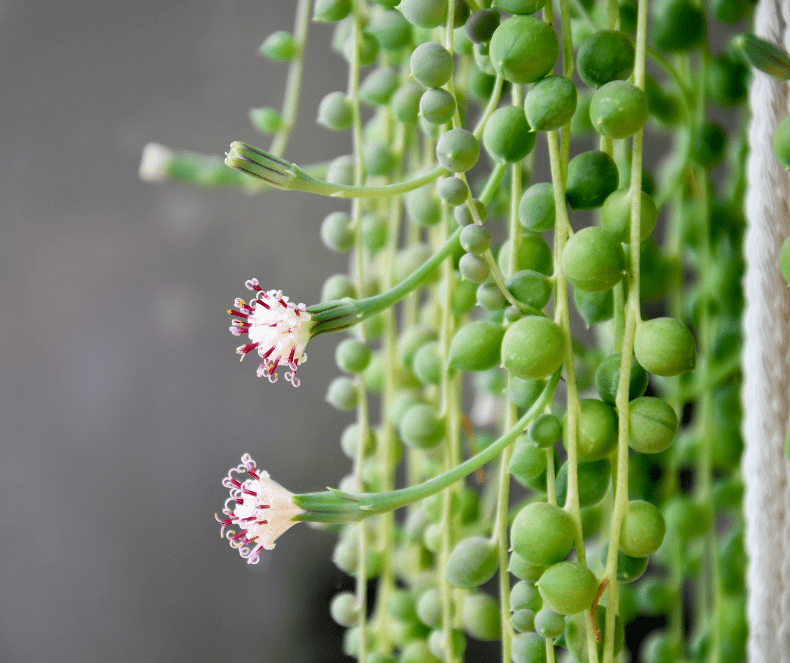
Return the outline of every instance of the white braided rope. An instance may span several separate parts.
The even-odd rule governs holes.
[[[790,293],[778,270],[778,253],[784,238],[790,235],[790,178],[777,163],[772,148],[772,137],[778,121],[788,114],[788,87],[765,74],[756,71],[750,94],[752,117],[749,135],[751,150],[748,163],[749,190],[746,203],[748,224],[745,238],[746,270],[745,283],[746,307],[744,323],[745,333],[743,400],[745,449],[743,467],[745,485],[746,547],[749,558],[747,578],[749,633],[749,662],[754,663],[790,663],[790,517],[787,513],[790,505],[790,479],[784,451],[784,436],[790,413]],[[786,45],[790,20],[790,0],[761,0],[755,12],[755,34],[769,41]]]

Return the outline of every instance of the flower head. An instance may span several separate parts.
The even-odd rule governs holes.
[[[165,182],[168,178],[168,170],[173,161],[174,154],[171,149],[163,145],[151,142],[144,147],[138,173],[141,180],[148,182]]]
[[[225,519],[215,513],[215,517],[222,526],[220,535],[228,538],[231,547],[239,550],[241,556],[251,564],[258,563],[261,549],[272,550],[275,546],[275,540],[296,523],[291,519],[305,511],[292,503],[293,494],[269,478],[268,472],[258,470],[249,454],[244,454],[241,458],[241,464],[231,469],[221,484],[230,490],[230,497],[226,500],[223,512]],[[232,530],[225,532],[225,528],[234,524],[241,529],[238,533]],[[241,481],[233,475],[245,473],[251,477]],[[235,507],[230,506],[231,502],[235,502]]]
[[[248,333],[250,342],[237,348],[237,353],[243,357],[255,349],[262,360],[257,372],[258,376],[267,375],[271,383],[277,382],[278,374],[274,372],[281,362],[288,365],[291,370],[285,373],[285,378],[295,386],[299,387],[299,379],[295,377],[298,365],[306,361],[305,347],[310,337],[313,324],[304,304],[294,305],[278,290],[263,291],[256,278],[245,282],[246,287],[255,292],[255,298],[248,303],[241,299],[235,299],[236,309],[228,310],[229,314],[236,317],[229,331],[237,336]]]

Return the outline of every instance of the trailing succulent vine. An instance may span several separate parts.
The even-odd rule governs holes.
[[[294,33],[276,32],[264,40],[260,53],[289,67],[283,109],[252,108],[251,124],[273,138],[268,150],[233,141],[225,159],[148,145],[140,168],[143,179],[239,189],[271,196],[271,188],[337,198],[337,209],[322,221],[319,233],[328,250],[351,254],[351,271],[327,278],[320,303],[304,306],[251,278],[249,300],[235,300],[230,331],[245,338],[237,353],[257,356],[259,377],[327,381],[327,402],[354,417],[339,442],[352,467],[338,489],[295,495],[270,479],[246,453],[223,482],[231,494],[220,516],[222,531],[248,562],[256,563],[281,534],[301,520],[322,523],[338,537],[332,561],[357,580],[357,592],[339,592],[327,609],[345,631],[344,652],[364,663],[461,661],[468,638],[500,642],[503,662],[742,662],[746,640],[739,387],[742,293],[747,91],[753,67],[781,79],[790,78],[790,58],[781,48],[737,31],[752,9],[750,0],[573,0],[377,0],[297,0]],[[311,23],[332,24],[332,47],[348,64],[348,87],[326,95],[314,111],[320,126],[350,135],[351,153],[324,163],[296,165],[288,159]],[[330,331],[345,334],[335,354],[342,375],[331,380],[302,368],[309,340]],[[781,122],[774,143],[779,162],[790,168],[790,123]],[[664,626],[642,639],[633,633],[640,616],[663,616]],[[790,243],[784,244],[779,270],[790,280]],[[367,580],[377,579],[376,599],[368,606]],[[371,402],[379,400],[381,419],[371,420]],[[405,485],[396,485],[396,468],[405,466]]]

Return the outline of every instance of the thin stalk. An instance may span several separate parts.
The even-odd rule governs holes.
[[[615,402],[619,416],[617,460],[617,478],[609,539],[610,543],[604,576],[609,579],[606,615],[606,632],[603,663],[614,663],[615,618],[618,610],[617,555],[623,518],[628,504],[629,416],[629,396],[630,376],[636,328],[641,318],[639,295],[640,289],[640,251],[641,207],[639,194],[642,183],[643,130],[633,137],[630,189],[632,193],[630,231],[630,241],[631,247],[629,288],[619,381]],[[639,0],[638,9],[635,67],[634,75],[635,85],[644,90],[647,22],[647,0]]]
[[[297,5],[294,34],[296,45],[296,53],[290,64],[287,76],[283,107],[281,113],[281,125],[271,144],[270,151],[278,156],[282,156],[286,148],[298,111],[305,52],[310,21],[310,0],[299,0]]]

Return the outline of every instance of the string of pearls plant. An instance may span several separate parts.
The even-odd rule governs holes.
[[[611,662],[615,661],[737,663],[745,658],[744,582],[739,375],[745,139],[744,102],[752,66],[779,78],[790,79],[790,58],[782,49],[736,30],[752,9],[750,0],[621,0],[493,0],[297,0],[294,33],[278,32],[265,39],[260,52],[290,66],[283,109],[252,108],[252,125],[274,138],[269,151],[234,141],[224,159],[148,145],[139,171],[144,179],[265,192],[273,188],[352,200],[325,218],[319,231],[327,249],[352,253],[351,273],[328,277],[320,303],[307,307],[250,279],[250,301],[236,299],[230,331],[246,341],[236,352],[259,356],[258,375],[299,385],[307,342],[322,333],[345,332],[335,354],[342,375],[328,383],[327,402],[356,416],[339,440],[351,472],[336,490],[294,495],[270,479],[247,452],[222,482],[231,493],[218,520],[231,545],[251,564],[297,521],[321,522],[339,536],[332,561],[356,580],[357,591],[337,593],[328,609],[345,631],[344,652],[364,663],[462,661],[468,640],[500,641],[502,663]],[[333,25],[332,47],[348,64],[348,88],[326,95],[316,110],[317,122],[332,131],[349,131],[352,154],[301,167],[287,160],[288,140],[295,126],[310,22]],[[790,167],[790,123],[781,123],[775,142],[779,162]],[[790,280],[789,242],[777,267]],[[726,41],[712,44],[707,29],[715,21]],[[365,588],[377,578],[376,602],[369,606]],[[368,404],[379,399],[381,420],[372,421]],[[397,488],[394,472],[404,463],[406,484]],[[301,378],[324,381],[304,368]]]

